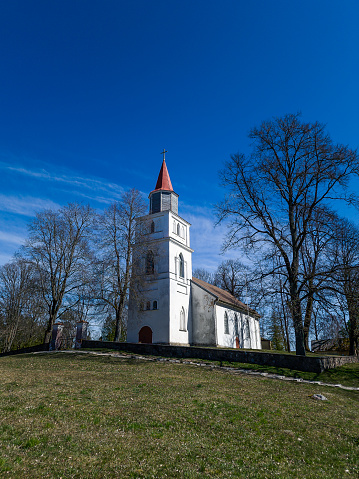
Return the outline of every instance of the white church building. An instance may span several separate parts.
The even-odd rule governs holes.
[[[190,246],[190,224],[178,215],[178,196],[173,189],[164,158],[155,189],[149,194],[150,204],[149,214],[137,220],[146,234],[140,234],[141,268],[141,280],[139,284],[140,294],[130,294],[127,331],[127,342],[157,343],[186,346],[190,345],[218,347],[261,349],[261,342],[259,324],[259,314],[227,292],[192,276],[192,250]]]

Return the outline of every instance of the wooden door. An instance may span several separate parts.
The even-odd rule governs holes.
[[[152,343],[152,331],[150,327],[147,326],[143,326],[139,332],[139,342],[142,343]]]

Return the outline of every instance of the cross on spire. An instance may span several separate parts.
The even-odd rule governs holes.
[[[165,160],[165,153],[169,152],[165,150],[165,147],[161,153],[163,156],[163,160]]]

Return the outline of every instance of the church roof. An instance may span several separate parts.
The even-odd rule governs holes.
[[[169,191],[173,191],[173,189],[169,175],[166,164],[165,160],[164,158],[161,168],[156,185],[155,190],[153,191],[162,190]]]
[[[216,297],[218,301],[228,304],[242,310],[246,312],[248,311],[253,317],[259,318],[260,316],[256,311],[250,308],[244,303],[240,301],[227,291],[206,282],[197,278],[192,277],[192,281],[199,286]]]

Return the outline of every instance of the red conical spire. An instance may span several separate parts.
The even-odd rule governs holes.
[[[169,175],[166,164],[165,159],[163,159],[163,162],[161,168],[156,185],[155,190],[153,191],[162,190],[169,191],[173,191],[173,189]]]

